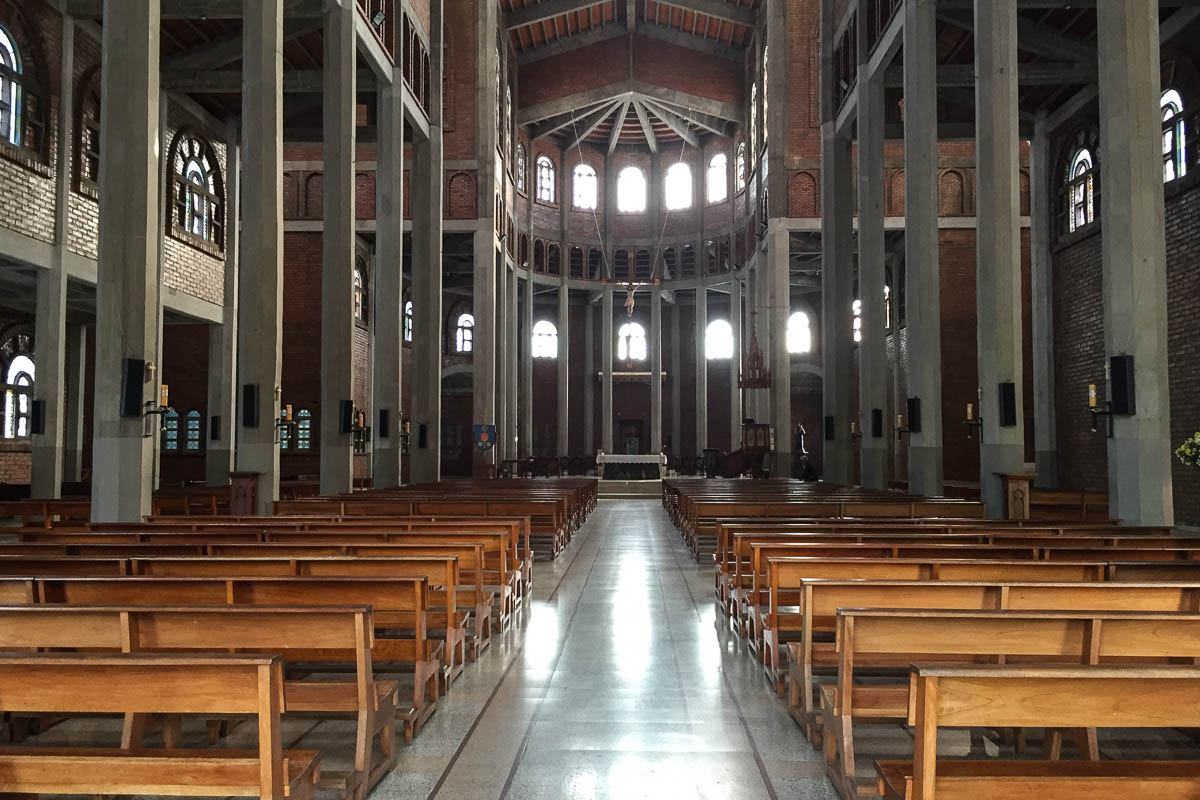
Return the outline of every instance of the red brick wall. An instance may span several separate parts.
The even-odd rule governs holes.
[[[170,405],[179,413],[179,451],[172,453],[162,451],[160,459],[160,485],[165,487],[179,484],[184,481],[199,481],[205,479],[205,446],[207,441],[208,423],[207,395],[208,385],[209,326],[201,324],[189,325],[165,325],[163,329],[163,351],[161,359],[161,382],[168,384]],[[191,453],[186,450],[185,420],[187,411],[198,410],[202,418],[200,449]]]
[[[54,176],[57,169],[58,87],[60,83],[61,17],[44,4],[4,0],[0,5],[0,21],[13,35],[22,54],[26,73],[34,77],[40,89],[40,102],[46,106],[44,135],[45,143],[38,152],[11,147],[5,142],[0,148],[0,225],[38,240],[52,243],[55,233],[55,202]]]

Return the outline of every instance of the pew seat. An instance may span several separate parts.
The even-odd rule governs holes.
[[[1070,800],[1076,798],[1119,798],[1123,800],[1190,800],[1200,793],[1200,761],[1165,761],[1143,762],[1109,761],[949,761],[940,763],[936,783],[937,797],[941,800],[1026,800],[1038,793],[1056,800]],[[886,800],[913,800],[917,796],[913,788],[914,770],[911,761],[877,761],[878,792]]]

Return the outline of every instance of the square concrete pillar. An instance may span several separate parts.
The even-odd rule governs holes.
[[[160,204],[160,14],[159,0],[106,0],[104,12],[110,23],[103,26],[102,127],[101,141],[99,250],[96,303],[96,347],[93,463],[104,468],[94,469],[92,487],[92,520],[100,522],[136,522],[150,513],[154,462],[154,423],[140,416],[122,415],[123,395],[139,408],[147,401],[157,401],[159,280]],[[131,368],[142,361],[148,367],[140,372]]]
[[[401,449],[400,442],[403,333],[403,233],[404,119],[402,74],[395,70],[390,84],[379,89],[376,194],[376,266],[374,280],[372,319],[373,344],[371,349],[373,378],[371,423],[374,442],[372,449],[374,488],[392,488],[401,484]],[[387,427],[382,425],[386,415]]]
[[[1104,196],[1101,204],[1105,345],[1107,356],[1133,356],[1135,413],[1114,418],[1114,437],[1108,441],[1109,514],[1131,525],[1172,526],[1173,520],[1172,448],[1168,372],[1168,343],[1164,197],[1162,183],[1162,136],[1159,17],[1157,5],[1138,0],[1106,0],[1098,5],[1101,165]]]

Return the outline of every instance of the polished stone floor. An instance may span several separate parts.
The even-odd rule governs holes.
[[[398,768],[372,793],[372,800],[395,798],[510,798],[514,800],[674,798],[835,798],[820,762],[752,662],[716,624],[711,567],[698,566],[657,500],[604,500],[557,563],[536,563],[534,593],[523,619],[462,675],[415,743],[401,751]],[[328,734],[321,725],[297,744],[315,746]]]

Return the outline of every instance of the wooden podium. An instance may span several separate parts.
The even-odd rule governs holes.
[[[230,514],[234,516],[251,516],[256,515],[256,504],[257,484],[260,474],[255,472],[231,472]]]
[[[997,473],[1002,480],[1005,500],[1005,518],[1009,520],[1029,520],[1031,516],[1030,509],[1030,496],[1034,475],[1027,473],[1007,474]]]

